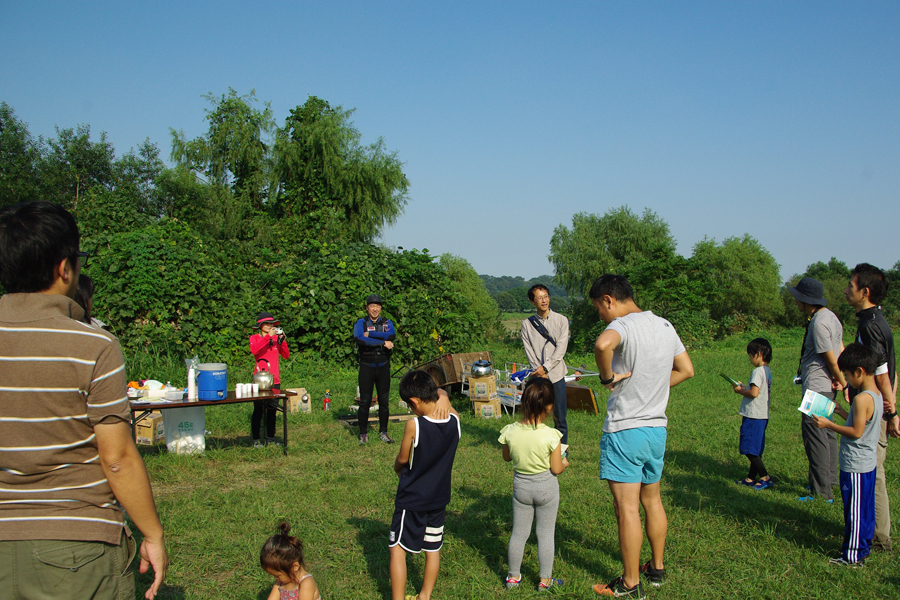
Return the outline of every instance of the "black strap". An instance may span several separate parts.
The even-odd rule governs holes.
[[[556,342],[550,334],[537,315],[533,315],[528,318],[528,320],[539,334],[552,344],[555,348],[557,346]]]

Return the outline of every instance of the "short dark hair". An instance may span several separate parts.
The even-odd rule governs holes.
[[[601,298],[607,295],[621,302],[629,299],[633,299],[634,293],[632,286],[624,276],[611,274],[605,274],[596,280],[590,289],[589,296],[592,300]]]
[[[771,362],[772,354],[772,348],[768,340],[764,338],[755,338],[748,343],[747,348],[747,355],[754,356],[761,352],[763,360],[767,364]]]
[[[869,301],[876,305],[880,305],[887,295],[888,283],[884,274],[879,268],[867,263],[860,263],[855,266],[851,273],[851,281],[854,275],[857,277],[856,287],[860,290],[868,287],[869,293]]]
[[[845,347],[845,348],[838,358],[838,366],[842,372],[853,372],[858,368],[862,368],[865,373],[870,375],[874,375],[878,365],[878,361],[876,353],[869,348],[857,342],[853,342]]]
[[[432,375],[423,370],[410,370],[402,377],[398,387],[401,399],[406,402],[414,397],[426,402],[434,402],[438,400],[437,386]]]
[[[55,281],[54,269],[62,260],[69,258],[74,265],[78,260],[80,235],[74,217],[64,207],[45,201],[34,201],[21,203],[3,208],[0,212],[0,282],[8,293],[28,293],[41,292],[50,288]]]
[[[546,413],[547,406],[553,405],[555,401],[555,391],[552,384],[548,379],[540,377],[532,377],[526,383],[521,399],[521,406],[523,413],[524,420],[527,422],[536,422],[541,415]]]
[[[528,295],[529,301],[534,302],[535,292],[540,289],[541,289],[547,292],[548,296],[550,295],[549,289],[543,284],[538,283],[532,286],[528,291]]]

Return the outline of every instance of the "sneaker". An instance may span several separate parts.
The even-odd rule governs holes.
[[[264,444],[259,440],[254,440],[253,443],[253,447],[256,448],[264,448]]]
[[[563,580],[559,579],[551,578],[549,583],[540,582],[537,587],[537,591],[546,591],[552,587],[559,586],[563,585]]]
[[[767,480],[760,480],[751,487],[756,490],[762,490],[774,487],[774,482],[771,478]]]
[[[510,589],[517,588],[521,582],[521,576],[517,579],[508,576],[505,581],[506,589]]]
[[[609,596],[635,598],[639,600],[643,600],[646,596],[643,591],[640,581],[634,587],[630,588],[626,587],[624,580],[621,576],[616,578],[607,584],[594,584],[593,589],[598,595]]]
[[[652,566],[651,561],[649,561],[641,566],[640,570],[652,586],[657,587],[661,587],[665,581],[666,575],[665,568],[661,569],[656,569]]]
[[[816,497],[812,496],[805,496],[801,497],[798,497],[797,500],[801,502],[810,502],[816,500]],[[824,501],[824,502],[828,504],[833,504],[834,500],[832,499],[828,499]]]
[[[368,443],[368,438],[367,434],[361,434],[359,437],[359,445],[363,445]]]
[[[864,566],[864,559],[856,562],[850,562],[842,557],[839,557],[830,559],[829,563],[833,565],[840,566],[846,566],[852,568],[859,568]]]
[[[386,432],[381,432],[379,435],[380,440],[385,443],[389,444],[393,444],[394,442],[388,435]]]
[[[266,439],[266,445],[282,446],[281,442],[276,439],[277,438],[271,438],[271,437]]]

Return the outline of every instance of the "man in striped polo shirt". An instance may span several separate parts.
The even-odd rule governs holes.
[[[73,301],[84,253],[79,253],[79,230],[70,212],[49,202],[30,202],[0,209],[0,282],[8,293],[0,298],[0,599],[26,598],[109,599],[134,597],[134,578],[129,568],[136,546],[125,523],[123,508],[143,535],[140,571],[153,567],[155,578],[145,597],[152,600],[162,583],[168,562],[162,527],[157,514],[146,469],[131,436],[123,355],[115,337],[82,323],[83,309]]]

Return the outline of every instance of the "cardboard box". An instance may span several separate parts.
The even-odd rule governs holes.
[[[135,443],[141,445],[152,445],[158,443],[165,443],[165,434],[162,414],[157,410],[140,421],[135,428]]]
[[[496,380],[493,374],[479,378],[468,378],[469,388],[469,396],[471,400],[491,400],[498,399]]]
[[[288,397],[288,411],[290,414],[301,413],[311,413],[311,400],[305,388],[299,388],[295,389],[288,389],[287,392],[293,392],[297,395]],[[306,402],[302,401],[304,396],[306,396]]]
[[[502,415],[502,411],[500,403],[498,399],[491,399],[493,400],[479,401],[473,401],[475,415],[485,418],[499,419]]]

